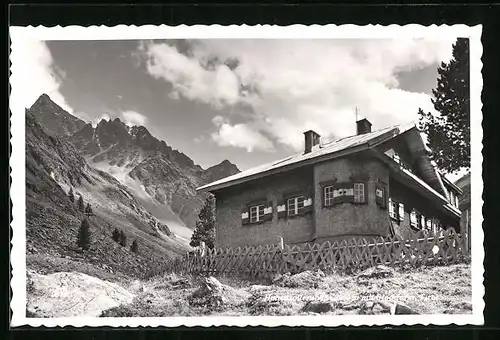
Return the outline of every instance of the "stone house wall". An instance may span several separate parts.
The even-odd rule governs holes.
[[[286,194],[297,193],[312,194],[312,168],[301,168],[301,169],[267,177],[258,181],[240,185],[221,190],[216,193],[216,218],[217,222],[216,237],[216,245],[226,247],[248,245],[275,244],[279,242],[279,237],[283,237],[285,243],[296,243],[310,240],[313,230],[313,220],[312,213],[291,218],[282,218],[278,219],[276,205]],[[272,220],[257,224],[242,225],[241,212],[242,208],[250,202],[264,200],[273,204],[273,215]]]

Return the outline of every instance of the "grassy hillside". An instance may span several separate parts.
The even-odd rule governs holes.
[[[63,138],[50,136],[29,113],[26,120],[26,214],[27,268],[47,272],[53,272],[65,269],[78,270],[89,265],[94,266],[96,271],[102,270],[111,275],[115,274],[142,278],[145,272],[162,265],[167,258],[187,251],[185,245],[177,240],[168,227],[157,220],[138,202],[130,191],[111,176],[89,166],[72,145]],[[85,204],[90,203],[95,214],[89,217],[91,236],[91,249],[83,252],[76,246],[77,234],[82,220],[86,217],[78,208],[76,201],[81,194]],[[127,246],[121,246],[110,238],[115,228],[125,233],[128,241]],[[137,240],[140,250],[136,253],[131,252],[129,247],[133,240]],[[70,187],[75,191],[75,202],[70,201],[68,194]]]

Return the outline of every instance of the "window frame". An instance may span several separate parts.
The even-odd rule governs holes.
[[[304,203],[306,199],[305,195],[295,195],[297,196],[287,197],[286,200],[286,208],[287,216],[290,217],[298,216],[301,208],[304,208]],[[294,208],[291,212],[290,205],[290,201],[293,201]],[[302,203],[302,207],[298,206],[300,205],[300,201]]]
[[[353,203],[358,204],[365,204],[368,202],[367,193],[367,183],[363,181],[356,181],[354,182],[353,183]],[[361,191],[358,187],[358,195],[360,191],[362,194],[363,199],[358,201],[356,199],[357,195],[356,194],[356,186],[362,185],[362,189]]]
[[[399,221],[399,202],[394,200],[391,198],[389,198],[389,214],[390,218],[395,220],[398,221]]]
[[[342,182],[338,182],[336,179],[332,181],[319,182],[321,189],[321,202],[323,208],[330,208],[335,206],[339,204],[347,203],[356,204],[365,204],[368,202],[367,197],[367,183],[364,181],[357,180],[356,183],[365,183],[365,189],[364,193],[365,197],[365,202],[359,203],[354,203],[354,188],[353,183],[355,182],[351,180]],[[344,191],[347,193],[340,194],[336,196],[336,191]],[[328,194],[332,196],[327,197],[327,191],[331,191]]]
[[[265,204],[263,203],[256,203],[258,204],[253,204],[248,207],[249,217],[249,223],[252,224],[263,222],[263,220],[262,218],[264,215]],[[256,218],[258,219],[254,220],[252,218],[252,210],[253,208],[257,208],[256,213],[257,213]],[[259,212],[261,212],[260,209],[262,206],[262,213]]]
[[[334,184],[329,184],[331,185],[324,185],[322,191],[322,196],[323,206],[326,207],[330,207],[335,205],[334,202],[334,197],[335,199],[334,193],[336,189]],[[330,189],[331,192],[329,194],[332,196],[327,198],[327,194],[325,190]]]

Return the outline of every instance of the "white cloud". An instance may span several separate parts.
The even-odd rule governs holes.
[[[179,94],[191,100],[198,100],[212,105],[216,107],[220,107],[227,104],[231,105],[237,102],[238,98],[238,83],[235,74],[225,65],[217,65],[214,70],[208,71],[201,66],[197,59],[189,58],[178,52],[176,48],[165,44],[153,44],[148,47],[147,54],[148,58],[147,63],[147,71],[155,78],[160,78],[169,82],[173,85],[172,98],[179,98]]]
[[[99,117],[93,118],[91,118],[87,115],[84,116],[88,119],[86,121],[90,122],[93,127],[95,128],[100,121],[103,120],[110,121],[111,119],[110,115],[106,113],[103,114],[102,113]],[[82,115],[78,113],[79,118]]]
[[[12,71],[18,81],[15,83],[22,87],[24,104],[23,102],[24,107],[29,108],[38,99],[41,94],[46,93],[56,103],[68,112],[73,113],[73,109],[69,105],[60,91],[62,80],[66,77],[66,73],[55,65],[50,51],[45,42],[32,40],[17,40],[13,45],[11,56],[12,64]]]
[[[229,121],[220,116],[215,116],[212,121],[217,128],[219,130],[211,135],[212,139],[220,146],[228,146],[244,148],[249,152],[256,150],[265,151],[275,151],[272,142],[262,134],[246,124],[239,124],[231,125]]]
[[[122,116],[125,121],[126,124],[131,125],[145,125],[146,121],[147,121],[147,117],[139,113],[134,111],[129,110],[127,111],[122,112]]]
[[[453,40],[295,40],[231,40],[215,39],[192,42],[190,56],[179,53],[176,48],[164,43],[141,45],[147,59],[147,71],[151,76],[171,83],[173,87],[172,98],[185,98],[211,104],[217,108],[240,105],[252,108],[250,114],[242,112],[246,120],[243,124],[232,125],[226,121],[218,121],[218,131],[215,139],[220,141],[221,132],[232,137],[231,145],[247,148],[248,144],[240,141],[233,132],[243,132],[247,138],[252,130],[253,136],[269,147],[270,140],[263,135],[272,136],[272,140],[300,151],[303,146],[303,132],[308,129],[314,129],[322,135],[333,135],[340,137],[355,133],[354,108],[359,106],[361,114],[371,120],[374,129],[416,120],[419,107],[432,112],[433,108],[429,96],[422,93],[407,92],[397,88],[396,73],[450,60]],[[221,63],[206,67],[215,57],[219,60],[238,59],[238,66],[232,69]]]

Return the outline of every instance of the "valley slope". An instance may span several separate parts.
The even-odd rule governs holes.
[[[43,267],[47,259],[60,258],[94,264],[111,272],[140,275],[161,265],[167,258],[189,250],[188,244],[191,232],[186,226],[193,228],[199,210],[203,204],[205,196],[196,192],[196,186],[239,172],[236,166],[227,161],[205,170],[198,166],[188,157],[152,136],[145,127],[127,126],[118,119],[99,122],[95,128],[63,110],[43,94],[26,113],[26,159],[27,241],[28,263],[35,267]],[[74,190],[76,199],[81,195],[85,203],[90,203],[95,215],[89,217],[93,239],[91,251],[82,253],[76,246],[76,235],[84,215],[68,197],[70,187]],[[115,228],[124,231],[130,244],[134,239],[138,241],[140,251],[136,254],[112,240],[111,235]]]

